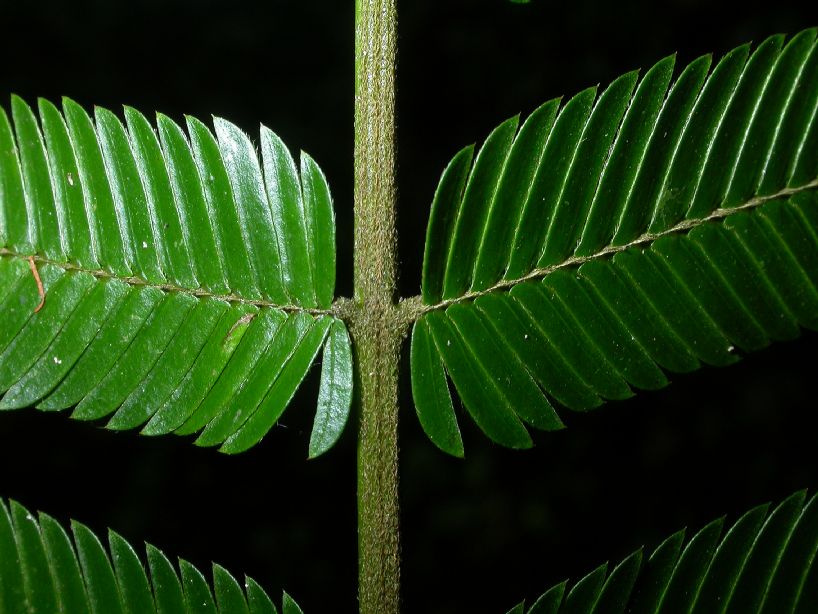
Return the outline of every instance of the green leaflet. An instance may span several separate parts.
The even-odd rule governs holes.
[[[20,505],[13,501],[10,505],[12,522],[17,544],[17,554],[22,573],[27,605],[30,611],[39,612],[51,612],[56,610],[58,598],[55,594],[56,587],[51,578],[45,553],[43,542],[34,518]]]
[[[196,443],[203,446],[223,444],[222,451],[234,453],[255,444],[280,416],[298,384],[305,376],[324,338],[330,318],[316,320],[302,313],[295,313],[286,318],[277,329],[266,351],[259,359],[249,376],[244,375],[244,383],[227,410],[214,417],[202,433]]]
[[[204,614],[215,614],[217,613],[214,597],[203,574],[195,567],[183,559],[179,559],[179,565],[181,573],[181,583],[183,587],[185,598],[185,605],[190,610],[197,609]]]
[[[58,220],[59,215],[52,189],[44,145],[32,110],[18,97],[12,96],[12,114],[16,130],[20,164],[26,200],[30,202],[29,223],[34,222],[29,234],[33,242],[47,257],[60,260],[63,256],[61,236]]]
[[[92,240],[98,251],[96,259],[101,268],[117,276],[128,276],[134,274],[128,263],[134,262],[133,241],[127,233],[129,220],[121,208],[116,210],[97,135],[91,119],[85,111],[75,102],[65,98],[62,104],[70,139],[77,159],[79,179],[85,202],[86,223],[92,231]],[[38,208],[37,202],[27,198],[32,208]]]
[[[134,276],[153,284],[168,284],[191,290],[201,290],[310,308],[330,305],[334,283],[334,219],[327,181],[312,159],[303,154],[300,174],[290,153],[276,135],[263,126],[260,158],[247,135],[225,120],[215,119],[216,138],[204,124],[190,117],[187,122],[190,138],[169,117],[158,115],[157,132],[139,112],[125,108],[126,126],[111,112],[97,107],[93,120],[75,101],[63,100],[63,115],[50,102],[39,100],[42,131],[31,108],[17,96],[11,98],[13,127],[4,111],[0,116],[0,192],[3,196],[0,217],[0,248],[15,254],[39,253],[55,262],[108,271],[117,276]]]
[[[815,30],[805,30],[785,43],[782,36],[771,37],[751,52],[746,44],[727,54],[710,70],[711,58],[705,55],[681,70],[671,85],[673,57],[660,61],[639,80],[634,72],[618,78],[597,97],[595,87],[582,92],[557,109],[559,101],[550,101],[535,111],[515,134],[516,118],[500,124],[473,158],[471,148],[457,154],[441,177],[429,220],[422,281],[423,312],[414,328],[412,362],[413,393],[420,422],[434,443],[451,454],[462,455],[457,422],[446,381],[448,375],[469,413],[490,438],[518,448],[530,445],[514,423],[516,418],[545,431],[562,427],[553,405],[581,411],[598,406],[605,399],[627,399],[635,389],[657,389],[667,384],[666,372],[688,372],[704,364],[727,365],[771,342],[796,337],[801,327],[818,328],[818,153],[818,149],[804,150],[816,131],[818,48]]]
[[[428,323],[423,319],[414,324],[411,343],[412,391],[419,420],[425,431],[437,446],[452,455],[462,457],[464,453],[462,441],[446,379],[442,358],[435,347]]]
[[[297,603],[284,591],[283,597],[282,608],[282,614],[303,614],[303,612]]]
[[[722,518],[710,523],[685,542],[684,531],[677,532],[662,543],[649,557],[643,558],[640,551],[634,552],[609,573],[605,564],[574,584],[566,595],[564,582],[549,589],[527,610],[519,609],[530,614],[564,614],[576,612],[599,614],[674,612],[703,612],[719,614],[730,612],[805,612],[814,606],[805,591],[805,579],[816,571],[815,555],[818,550],[818,498],[814,495],[806,502],[804,492],[796,492],[768,513],[768,505],[757,507],[744,514],[729,528],[724,530]]]
[[[331,367],[324,370],[315,428],[320,442],[310,444],[313,456],[329,448],[344,427],[351,397],[351,352],[341,322],[327,315],[333,298],[335,277],[334,215],[327,180],[313,159],[302,153],[299,167],[278,137],[262,126],[260,156],[244,133],[225,120],[215,119],[215,134],[201,122],[187,118],[187,133],[170,119],[159,114],[155,129],[137,110],[125,108],[125,123],[108,110],[97,108],[92,119],[79,105],[65,98],[62,113],[47,101],[39,101],[41,124],[23,100],[13,96],[11,118],[0,112],[0,303],[4,316],[0,349],[0,410],[36,405],[45,411],[76,407],[72,417],[90,420],[112,415],[107,426],[116,430],[143,427],[146,434],[189,433],[205,428],[204,441],[226,442],[222,450],[236,452],[256,444],[278,419],[322,347]],[[271,344],[269,322],[298,322],[307,336],[286,336]],[[31,254],[47,300],[38,312],[39,293],[27,257]],[[246,390],[237,404],[229,391]]]
[[[533,177],[544,153],[546,139],[554,122],[559,100],[552,100],[544,104],[529,116],[520,129],[509,154],[503,174],[491,201],[474,265],[473,280],[473,288],[479,290],[484,289],[503,271],[496,268],[505,259],[494,252],[498,250],[508,250],[510,236],[516,231],[515,224],[521,213],[520,208],[524,206],[526,198],[520,198],[521,194],[530,194],[533,186]]]
[[[4,109],[0,108],[0,237],[4,245],[8,245],[19,253],[27,255],[34,253],[33,241],[30,235],[36,228],[32,213],[26,208],[32,205],[24,196],[18,153],[11,125]]]
[[[34,314],[38,293],[27,265],[18,265],[14,258],[0,257],[0,286],[14,293],[15,310],[10,308],[0,343],[0,381],[8,390],[0,402],[0,409],[15,409],[35,404],[42,410],[62,410],[77,405],[72,417],[89,421],[113,414],[106,427],[114,429],[130,429],[144,425],[144,434],[189,433],[205,428],[199,443],[210,445],[227,441],[222,450],[236,452],[256,444],[278,419],[312,365],[319,350],[324,347],[324,367],[311,456],[327,451],[343,430],[351,403],[352,366],[348,335],[341,321],[327,316],[314,317],[302,312],[287,313],[273,308],[259,308],[209,297],[196,298],[188,294],[128,285],[120,281],[47,266],[39,271],[48,295],[44,307]]]
[[[449,252],[448,244],[451,239],[457,211],[474,154],[474,146],[469,146],[460,151],[452,160],[442,174],[432,204],[432,209],[426,234],[422,279],[422,294],[425,303],[432,304],[442,299],[442,288],[447,256]]]
[[[163,553],[148,543],[146,547],[149,573],[151,577],[157,614],[179,614],[185,610],[184,598],[180,581],[170,562]]]
[[[119,588],[125,611],[132,613],[136,613],[144,611],[150,611],[154,606],[154,599],[145,570],[133,548],[120,536],[109,529],[108,535],[111,557],[116,575],[119,579]]]
[[[519,283],[508,292],[496,292],[425,314],[414,326],[412,359],[413,391],[419,417],[431,440],[444,450],[459,456],[463,452],[451,443],[460,439],[443,370],[449,374],[468,411],[491,439],[519,446],[492,425],[516,412],[533,427],[549,430],[562,426],[554,411],[544,408],[543,421],[523,412],[549,407],[548,398],[576,411],[598,406],[600,400],[630,397],[632,388],[655,389],[668,383],[662,370],[685,372],[705,364],[724,365],[737,361],[741,354],[798,335],[799,327],[818,328],[818,287],[814,270],[818,255],[818,227],[814,213],[818,203],[815,191],[779,200],[697,227],[688,233],[663,236],[646,249],[637,247],[569,269],[559,269],[541,279]],[[428,343],[427,325],[435,334],[436,345]]]
[[[313,458],[323,453],[336,443],[347,422],[352,401],[353,375],[353,362],[349,336],[343,321],[337,320],[331,324],[324,350],[322,361],[321,382],[319,391],[318,408],[310,440],[309,457]]]
[[[307,153],[301,152],[300,174],[301,173],[307,237],[307,245],[318,307],[328,309],[331,305],[334,296],[335,278],[335,217],[327,181],[321,169]]]
[[[465,189],[454,226],[443,281],[443,299],[458,296],[470,286],[472,273],[471,269],[479,248],[480,235],[479,230],[486,220],[492,203],[496,197],[499,179],[508,159],[513,136],[518,124],[518,118],[514,117],[499,126],[490,134],[475,160],[473,169],[466,184]]]
[[[562,608],[566,613],[575,614],[581,614],[585,612],[593,611],[601,592],[607,571],[607,564],[603,564],[576,583],[566,596]]]
[[[225,277],[223,259],[217,248],[214,230],[204,194],[201,177],[198,173],[193,157],[182,129],[161,113],[157,118],[157,124],[160,141],[167,157],[171,157],[175,163],[168,168],[172,191],[178,204],[179,217],[183,220],[182,229],[196,276],[200,284],[212,292],[226,295],[230,286]]]
[[[179,573],[161,551],[148,544],[146,558],[141,560],[132,547],[113,530],[108,533],[108,548],[84,525],[72,521],[70,533],[53,519],[43,513],[37,518],[17,503],[0,501],[0,610],[7,612],[77,613],[81,612],[137,614],[220,614],[274,614],[278,611],[268,596],[252,578],[246,578],[244,590],[231,574],[218,565],[213,564],[213,589],[209,586],[201,572],[184,560],[179,560]],[[282,611],[291,614],[300,614],[301,610],[289,595],[284,593]]]
[[[310,323],[310,329],[306,331],[280,368],[275,370],[275,380],[258,407],[223,443],[221,451],[231,454],[241,452],[257,444],[267,432],[278,420],[288,405],[300,383],[304,379],[323,343],[333,319],[329,317],[323,317]]]
[[[615,80],[595,101],[596,89],[587,89],[567,102],[554,119],[557,101],[548,102],[530,116],[515,137],[512,133],[517,121],[509,120],[493,131],[473,162],[459,152],[441,179],[430,219],[424,263],[423,298],[429,306],[443,299],[459,299],[465,292],[489,289],[502,280],[513,281],[577,255],[591,256],[612,246],[624,245],[646,234],[669,231],[684,218],[704,218],[720,206],[734,207],[759,195],[770,196],[786,188],[795,189],[815,182],[818,164],[804,146],[815,130],[812,118],[818,93],[809,78],[816,71],[815,30],[807,30],[793,38],[782,50],[782,36],[770,37],[749,58],[747,45],[730,52],[707,74],[711,59],[706,55],[687,66],[667,91],[674,58],[664,59],[646,73],[634,92],[635,72]]]
[[[247,593],[247,598],[250,614],[277,614],[277,610],[272,601],[256,582],[251,578],[245,575],[245,589]],[[285,596],[285,603],[290,602],[294,603],[289,596]]]

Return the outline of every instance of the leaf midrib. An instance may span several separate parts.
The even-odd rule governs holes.
[[[614,246],[610,245],[589,256],[572,256],[559,263],[540,268],[535,268],[525,275],[511,280],[503,279],[483,290],[467,292],[458,297],[444,300],[432,305],[423,304],[420,296],[406,299],[409,322],[413,322],[429,312],[446,308],[455,304],[472,301],[482,296],[501,290],[509,290],[520,283],[543,278],[559,269],[579,265],[604,258],[637,246],[649,244],[662,237],[691,230],[705,223],[724,219],[736,213],[756,208],[768,202],[818,188],[818,178],[804,185],[792,188],[785,188],[773,194],[755,197],[740,205],[728,208],[717,208],[708,215],[701,218],[686,219],[667,229],[656,233],[646,232],[626,244]]]
[[[559,269],[579,265],[611,256],[637,246],[649,244],[662,237],[691,230],[706,223],[724,219],[736,213],[756,208],[768,202],[818,188],[818,178],[806,184],[792,188],[785,188],[773,194],[755,197],[740,205],[728,208],[718,208],[705,217],[684,220],[665,230],[657,233],[645,233],[628,243],[616,246],[608,246],[589,256],[572,256],[559,263],[540,268],[535,268],[525,275],[514,279],[502,279],[486,289],[467,292],[458,297],[440,301],[432,305],[423,304],[421,295],[402,299],[395,306],[397,319],[402,326],[409,326],[427,313],[446,308],[452,305],[471,301],[496,291],[509,290],[518,284],[543,278]],[[356,319],[355,301],[342,297],[337,298],[328,309],[308,308],[290,304],[283,305],[261,299],[252,299],[233,294],[217,294],[201,288],[194,289],[170,284],[154,284],[136,276],[120,276],[102,269],[89,269],[73,263],[61,262],[39,255],[28,256],[6,248],[0,248],[0,256],[8,256],[25,260],[32,258],[37,265],[49,264],[67,271],[76,271],[88,273],[99,279],[116,279],[130,285],[167,291],[184,293],[200,298],[209,297],[219,300],[265,308],[273,308],[288,312],[304,312],[313,316],[326,315],[344,320],[349,323]]]
[[[0,247],[0,257],[5,256],[27,261],[31,258],[37,266],[49,264],[58,267],[66,271],[71,271],[87,273],[98,279],[114,279],[134,286],[157,289],[166,292],[175,292],[187,294],[199,298],[204,298],[208,297],[233,303],[250,305],[262,308],[273,308],[288,312],[302,312],[315,316],[326,315],[339,318],[343,305],[348,301],[342,298],[335,301],[329,309],[310,308],[289,304],[279,304],[262,299],[252,299],[234,294],[218,294],[202,288],[189,288],[168,283],[159,284],[151,283],[138,276],[123,276],[101,269],[91,269],[72,263],[58,261],[39,255],[26,255],[7,248]]]

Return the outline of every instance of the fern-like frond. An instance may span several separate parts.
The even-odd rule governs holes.
[[[168,117],[158,115],[156,132],[141,113],[125,108],[126,126],[111,112],[96,108],[93,121],[78,104],[65,99],[62,115],[50,102],[39,101],[41,127],[31,109],[20,98],[12,97],[13,127],[0,109],[0,300],[4,320],[0,333],[0,409],[35,406],[48,411],[76,406],[73,417],[93,420],[114,414],[106,426],[124,430],[144,425],[144,434],[203,432],[197,442],[235,453],[255,445],[279,418],[323,346],[325,365],[311,455],[318,455],[334,443],[344,425],[351,401],[350,354],[345,325],[331,314],[335,275],[334,216],[326,178],[308,155],[301,155],[300,170],[278,137],[262,126],[260,159],[248,137],[231,123],[215,118],[215,136],[198,120],[187,118],[188,135]]]
[[[266,593],[252,578],[246,577],[243,589],[233,576],[218,564],[212,564],[212,588],[198,568],[179,558],[177,569],[159,549],[146,544],[147,569],[129,543],[109,529],[107,550],[93,532],[81,523],[73,522],[69,533],[51,516],[41,513],[36,518],[16,501],[0,502],[0,612],[11,614],[23,612],[49,614],[159,614],[172,612],[182,614],[277,614],[278,610]],[[282,614],[302,614],[297,604],[284,592]]]
[[[413,393],[421,423],[434,442],[448,452],[462,456],[463,448],[446,381],[447,372],[471,416],[493,440],[515,448],[532,445],[523,422],[546,430],[563,426],[551,403],[582,411],[597,406],[604,400],[630,397],[632,388],[655,389],[668,383],[662,371],[687,372],[703,364],[724,365],[735,361],[739,353],[798,335],[799,326],[818,327],[818,201],[818,49],[815,30],[806,30],[783,45],[783,36],[767,38],[751,55],[747,45],[729,52],[708,75],[710,58],[704,55],[685,68],[669,88],[675,58],[661,60],[638,81],[636,72],[621,76],[597,98],[595,87],[581,92],[561,107],[556,99],[537,109],[517,132],[516,117],[494,129],[475,158],[471,147],[458,152],[441,177],[428,226],[422,285],[423,315],[415,324],[412,340]]]
[[[744,514],[730,527],[725,530],[723,518],[713,521],[686,541],[684,529],[670,536],[646,559],[639,549],[609,571],[608,564],[604,564],[568,588],[568,582],[559,583],[543,593],[527,611],[521,603],[510,611],[522,614],[574,614],[686,612],[693,614],[753,613],[768,614],[813,612],[818,601],[818,564],[815,556],[818,551],[818,500],[814,494],[807,502],[805,492],[796,492],[769,512],[769,505],[761,505]]]

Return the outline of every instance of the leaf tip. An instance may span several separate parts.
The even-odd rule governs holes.
[[[12,106],[17,105],[27,107],[27,104],[21,96],[13,92],[10,96]]]
[[[77,102],[71,98],[67,96],[62,96],[61,101],[64,112],[68,113],[71,112],[79,112],[84,114],[85,112],[82,106]]]

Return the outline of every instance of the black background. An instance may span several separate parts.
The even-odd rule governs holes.
[[[818,336],[811,332],[795,342],[778,344],[731,367],[675,377],[669,389],[608,405],[590,415],[564,414],[570,429],[554,434],[535,433],[535,450],[515,453],[490,444],[467,419],[461,419],[468,458],[462,462],[444,456],[425,439],[413,414],[408,376],[404,374],[401,431],[403,594],[406,612],[500,612],[568,576],[576,578],[606,560],[617,560],[644,543],[652,546],[683,525],[695,529],[723,513],[731,519],[750,506],[818,485],[814,379]],[[234,458],[197,448],[173,436],[154,439],[114,433],[29,409],[0,416],[0,494],[64,520],[72,516],[101,533],[110,526],[137,545],[143,539],[206,568],[214,559],[238,575],[246,571],[277,597],[283,586],[308,612],[354,611],[356,603],[355,464],[354,428],[348,429],[338,447],[321,459],[305,461],[317,381],[313,374],[277,427],[254,450]],[[339,295],[351,294],[352,174],[353,2],[141,0],[127,5],[104,0],[16,2],[0,1],[0,97],[15,92],[30,101],[67,95],[89,108],[94,103],[117,110],[122,103],[171,115],[224,116],[255,135],[259,121],[276,130],[292,148],[308,150],[327,172],[338,217]],[[741,43],[818,24],[816,9],[779,0],[766,6],[744,3],[739,9],[701,0],[557,3],[538,0],[524,6],[497,0],[427,0],[401,3],[398,97],[401,295],[417,295],[424,232],[431,196],[443,165],[462,145],[481,140],[494,125],[517,112],[527,114],[548,98],[573,93],[678,51],[680,64],[710,50],[719,55]]]

